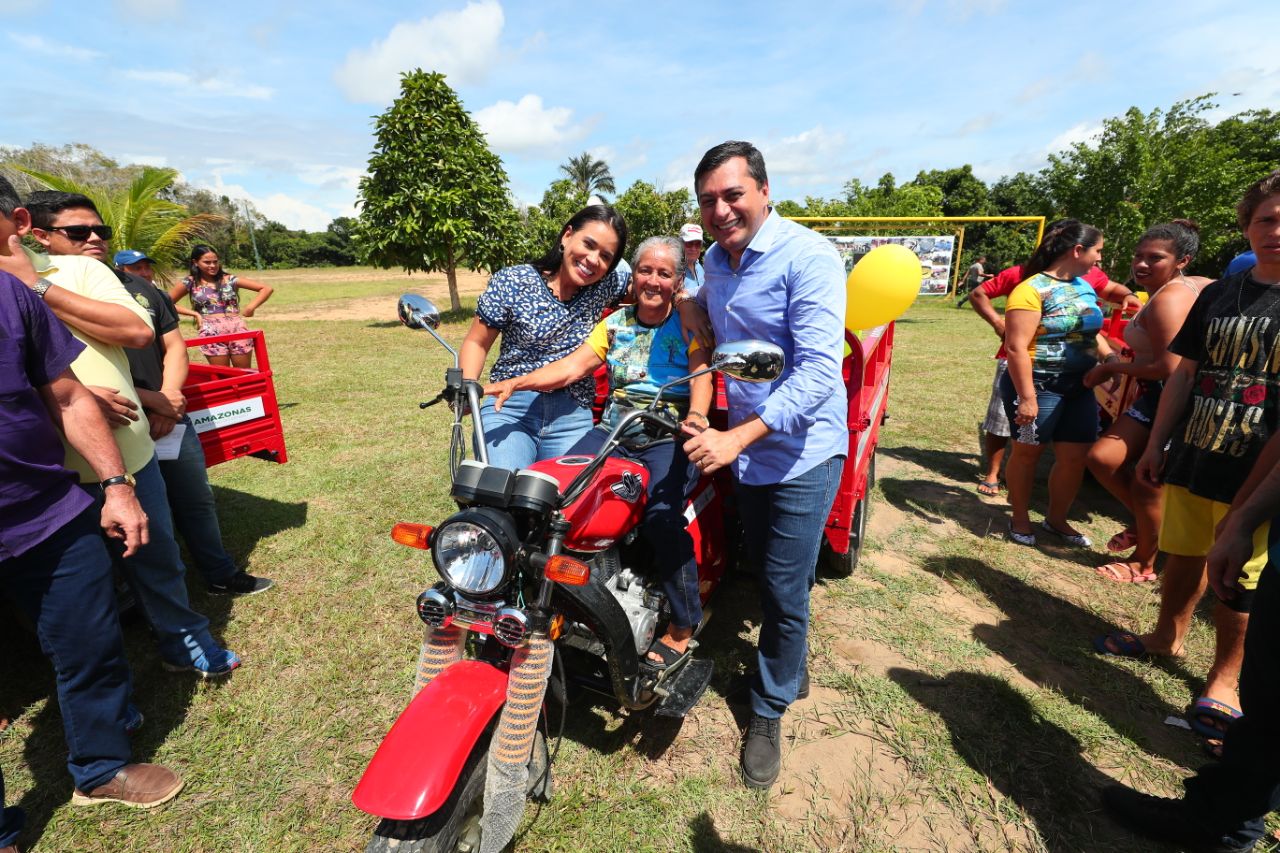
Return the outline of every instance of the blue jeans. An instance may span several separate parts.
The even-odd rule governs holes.
[[[15,845],[25,821],[25,812],[17,806],[5,808],[3,769],[0,767],[0,848]]]
[[[805,473],[783,483],[764,485],[738,485],[738,498],[745,546],[753,553],[762,555],[760,576],[762,619],[758,647],[759,670],[751,695],[752,713],[765,718],[780,718],[796,696],[807,653],[810,590],[816,580],[816,566],[824,529],[842,475],[844,456],[831,457]]]
[[[156,635],[160,656],[168,662],[180,666],[189,666],[201,656],[220,649],[210,633],[208,619],[191,608],[185,583],[185,567],[175,540],[165,484],[155,456],[135,474],[137,499],[149,520],[150,541],[131,556],[120,561],[142,609]],[[97,498],[100,508],[102,497],[101,490],[94,485],[85,489]],[[115,540],[107,540],[117,557],[123,547]]]
[[[85,792],[108,782],[129,760],[132,750],[124,726],[131,684],[113,588],[110,559],[98,525],[98,508],[92,506],[33,548],[19,556],[0,562],[0,589],[34,622],[41,648],[54,667],[58,700],[68,751],[68,768],[76,787]],[[10,831],[15,835],[21,816],[10,810],[0,814],[0,846],[6,846]],[[3,784],[0,780],[0,808],[3,804]]]
[[[653,549],[656,565],[672,612],[671,625],[683,628],[694,628],[701,622],[702,612],[694,548],[684,515],[685,505],[698,479],[698,471],[684,453],[681,442],[664,440],[639,449],[619,448],[612,455],[640,462],[649,470],[647,497],[642,525],[643,536]],[[571,449],[570,453],[595,455],[608,437],[608,430],[597,428],[592,430]]]
[[[188,416],[180,421],[187,426],[181,442],[179,456],[173,460],[164,460],[159,463],[173,520],[206,584],[223,584],[238,572],[234,559],[224,549],[216,506],[207,475],[206,460],[197,434]]]
[[[520,391],[512,394],[500,411],[494,412],[493,397],[482,400],[481,409],[490,465],[511,470],[525,468],[534,462],[566,455],[576,442],[592,429],[591,409],[580,406],[566,388],[552,392]]]

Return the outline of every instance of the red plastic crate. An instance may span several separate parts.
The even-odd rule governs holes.
[[[229,334],[188,339],[187,347],[252,338],[256,368],[225,367],[191,362],[187,381],[182,390],[187,399],[187,412],[195,424],[209,467],[243,456],[250,455],[283,464],[288,461],[277,399],[264,334],[259,329]]]

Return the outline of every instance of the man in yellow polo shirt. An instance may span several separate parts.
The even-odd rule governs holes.
[[[142,408],[130,377],[128,361],[121,345],[146,346],[154,338],[147,312],[132,299],[109,268],[91,256],[49,255],[28,252],[39,279],[30,286],[87,348],[72,364],[73,373],[95,393],[111,425],[128,473],[134,481],[137,498],[149,518],[150,542],[122,561],[143,610],[155,631],[164,667],[172,671],[192,671],[205,678],[229,675],[240,663],[238,655],[221,647],[210,634],[208,619],[190,608],[184,577],[185,569],[176,543],[163,480],[146,419],[138,415]],[[86,205],[92,210],[92,202],[80,195],[42,193],[41,204],[28,206],[19,235],[34,231],[37,239],[47,246],[52,234],[71,241],[107,240],[111,230],[106,226],[84,224]],[[102,494],[91,466],[68,444],[66,466],[80,474],[82,486],[100,501]],[[93,209],[93,222],[101,223]]]

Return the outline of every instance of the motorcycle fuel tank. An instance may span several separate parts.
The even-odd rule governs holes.
[[[572,528],[564,543],[566,549],[582,552],[600,552],[611,546],[641,521],[646,500],[646,489],[649,473],[643,465],[611,456],[605,462],[592,483],[576,501],[563,511]],[[555,477],[562,493],[593,457],[585,456],[565,456],[532,464],[531,469]]]

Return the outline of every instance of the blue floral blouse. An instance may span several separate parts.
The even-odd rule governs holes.
[[[570,354],[584,342],[607,308],[617,304],[627,291],[630,277],[615,270],[593,285],[580,289],[567,303],[558,299],[534,266],[525,264],[504,268],[494,273],[477,303],[477,315],[482,322],[501,333],[499,356],[490,373],[490,381],[500,381],[521,376]],[[594,378],[589,376],[569,386],[570,393],[581,406],[590,407],[595,393]]]

